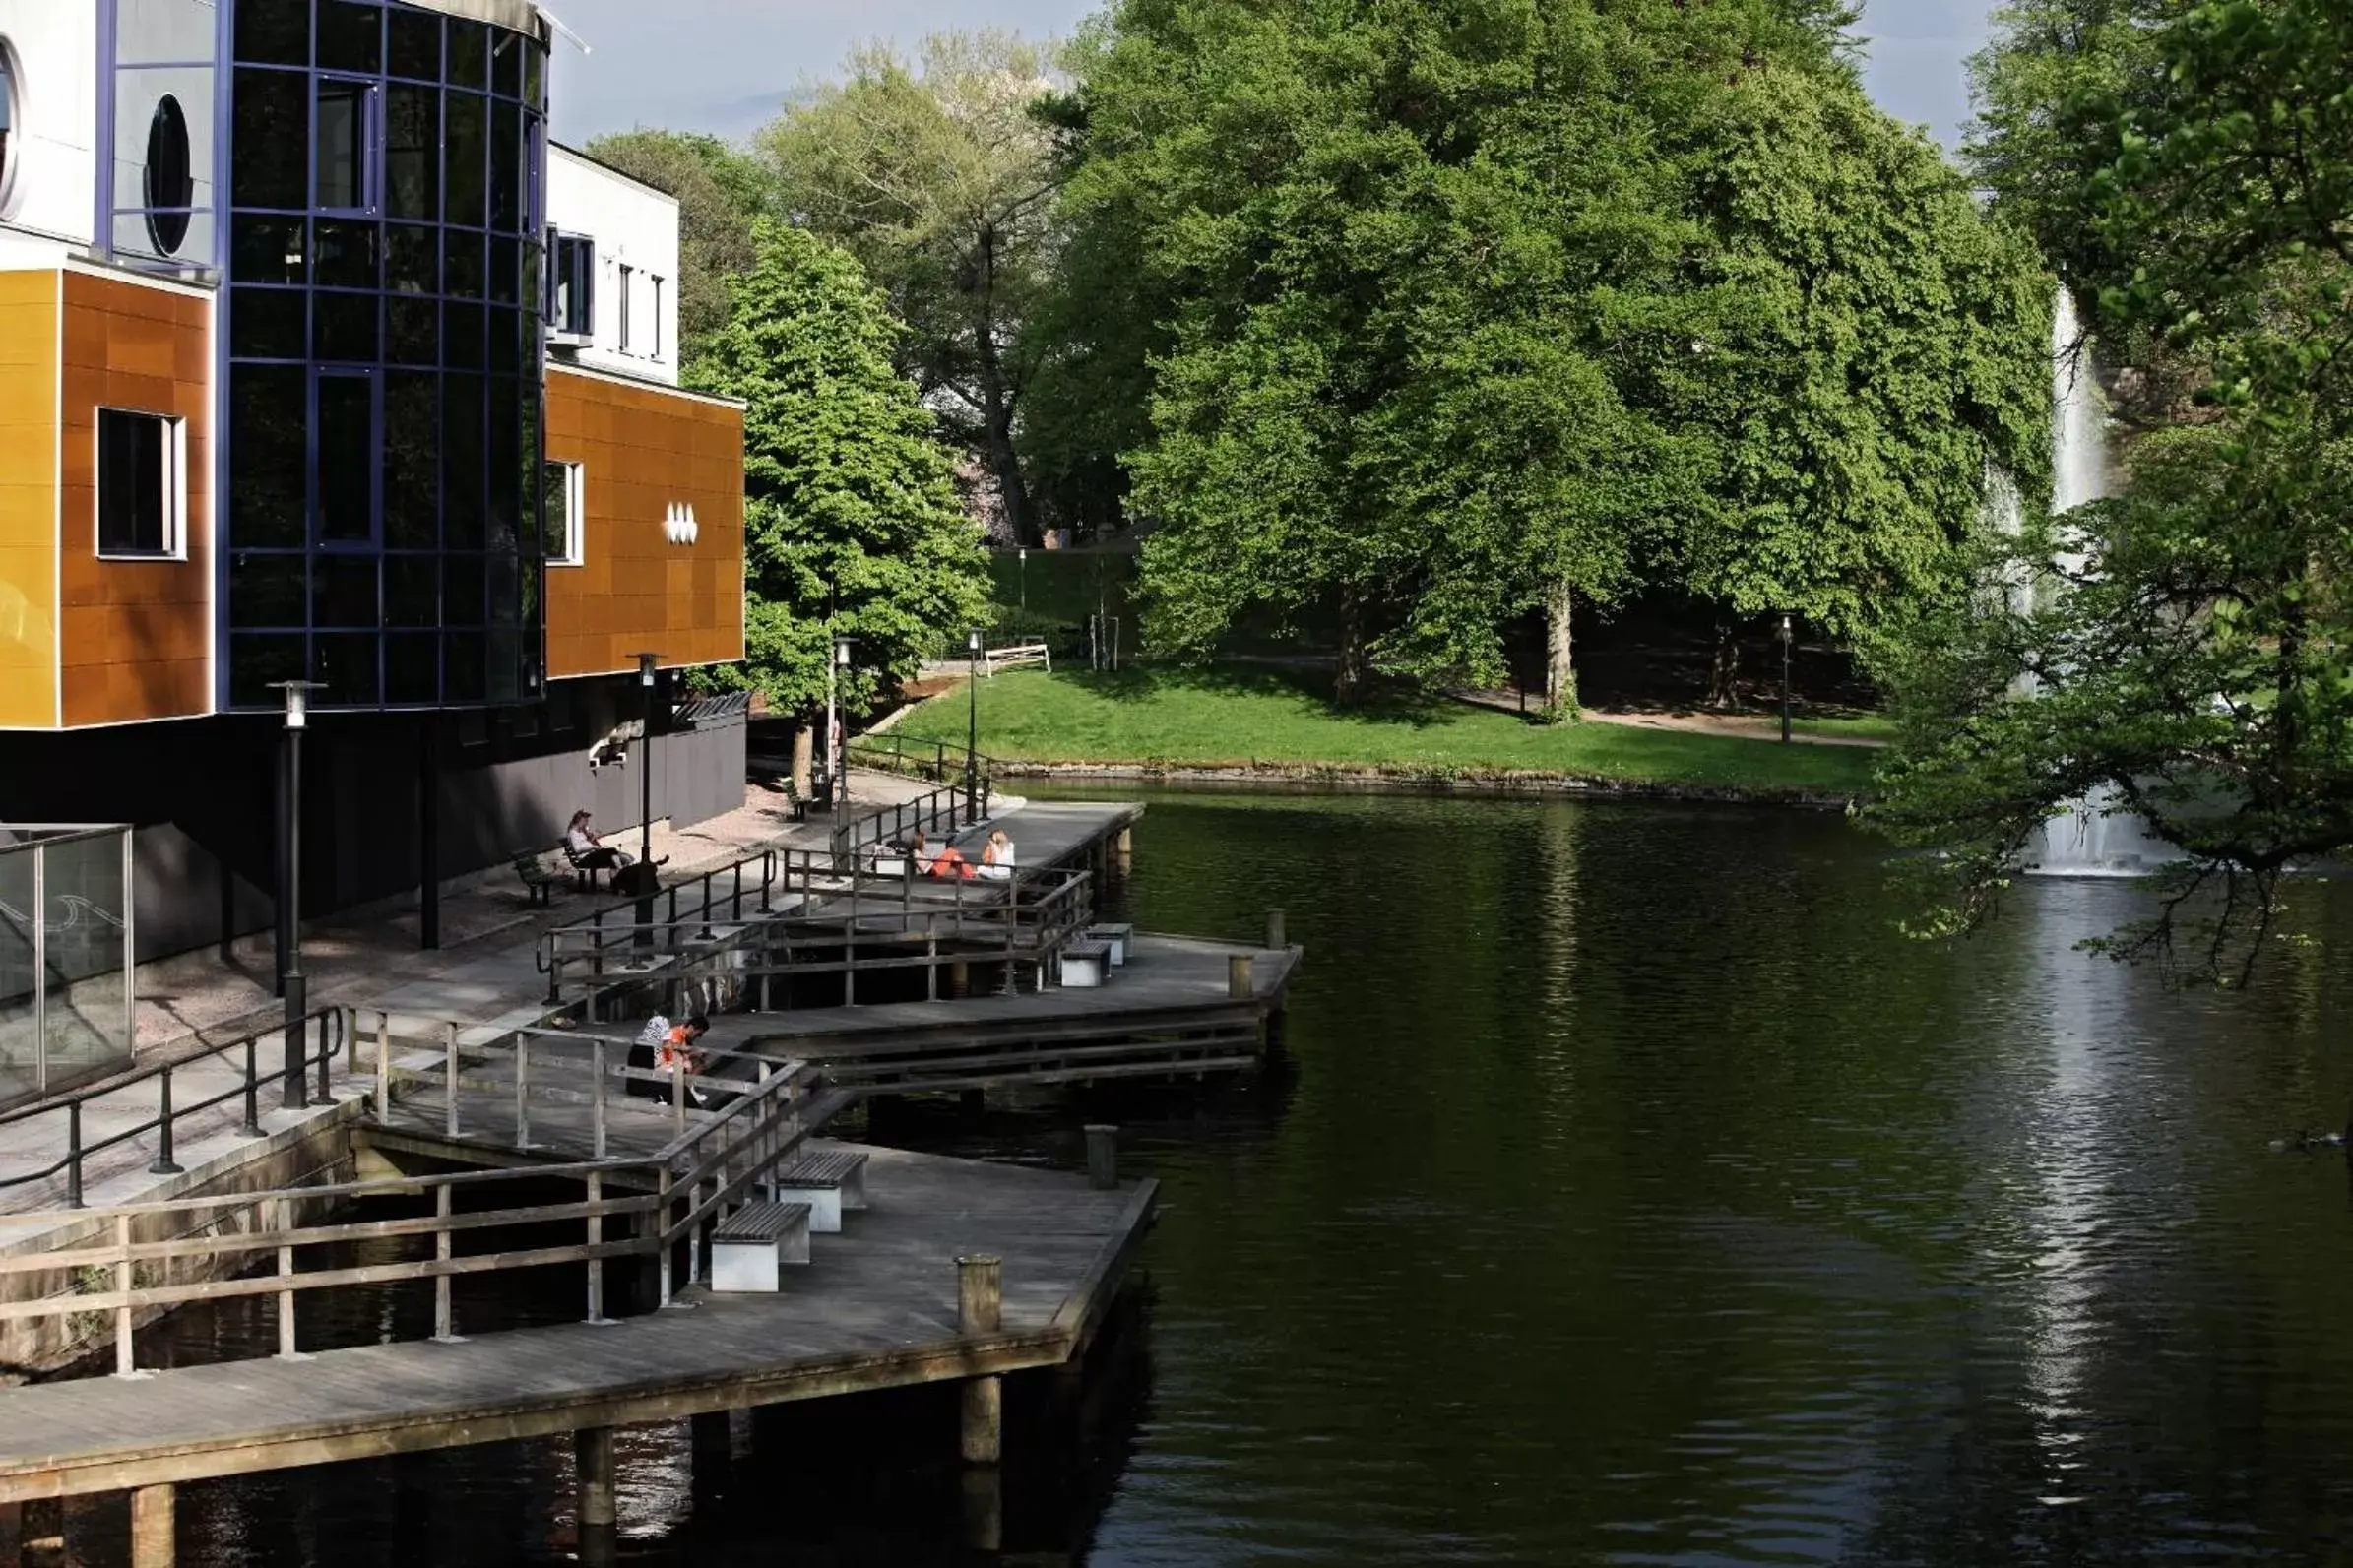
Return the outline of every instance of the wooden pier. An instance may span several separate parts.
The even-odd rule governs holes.
[[[681,1306],[601,1326],[585,1323],[189,1368],[123,1378],[88,1378],[0,1393],[0,1503],[162,1485],[269,1470],[661,1420],[804,1399],[1058,1366],[1083,1351],[1101,1323],[1153,1212],[1153,1183],[1097,1191],[1081,1176],[870,1149],[867,1209],[851,1217],[843,1234],[815,1236],[813,1262],[791,1271],[777,1295],[717,1295],[698,1286],[680,1293]],[[1002,1319],[995,1332],[967,1333],[960,1324],[958,1257],[982,1254],[1002,1260]]]

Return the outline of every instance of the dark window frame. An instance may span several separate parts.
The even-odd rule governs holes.
[[[384,197],[385,87],[382,80],[317,70],[311,74],[311,147],[310,211],[317,216],[381,220]],[[320,103],[330,86],[359,89],[362,108],[357,120],[357,176],[359,205],[339,207],[323,200],[321,190],[325,150],[321,130]]]
[[[550,229],[548,233],[547,293],[545,318],[550,331],[593,342],[595,325],[595,285],[597,255],[594,236]],[[570,291],[559,307],[559,290],[568,286]]]
[[[94,554],[100,560],[139,561],[184,561],[187,557],[186,518],[188,503],[185,468],[185,418],[143,408],[101,406],[95,410],[93,433],[94,489],[93,533]],[[158,483],[159,513],[156,522],[159,538],[155,546],[107,543],[107,505],[109,498],[107,449],[109,429],[120,431],[125,420],[155,428],[159,436],[157,457],[162,470]]]

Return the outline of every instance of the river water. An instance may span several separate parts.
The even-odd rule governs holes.
[[[2334,886],[2295,889],[2284,942],[2251,995],[2186,994],[2074,949],[2137,909],[2129,883],[2026,882],[1991,934],[1956,946],[1903,939],[1878,847],[1834,817],[1730,809],[1409,798],[1158,796],[1138,830],[1128,913],[1148,928],[1247,936],[1277,905],[1308,954],[1289,1019],[1287,1067],[1246,1085],[1045,1100],[967,1123],[948,1110],[907,1116],[889,1135],[932,1149],[1076,1164],[1081,1119],[1121,1120],[1125,1165],[1165,1183],[1146,1290],[1088,1418],[1034,1411],[1012,1427],[1002,1556],[973,1552],[960,1521],[950,1407],[921,1396],[839,1414],[804,1409],[745,1429],[736,1473],[696,1497],[682,1428],[638,1429],[623,1444],[624,1561],[651,1563],[1520,1564],[2067,1564],[2353,1560],[2353,1200],[2342,1156],[2269,1153],[2274,1135],[2343,1122],[2353,1057],[2342,1042],[2352,907]],[[569,1555],[567,1452],[533,1443],[187,1488],[182,1538],[198,1563],[541,1563]]]

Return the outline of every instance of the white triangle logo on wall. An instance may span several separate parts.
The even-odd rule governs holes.
[[[668,510],[665,527],[667,539],[673,545],[692,545],[699,539],[699,523],[692,504],[671,503]]]

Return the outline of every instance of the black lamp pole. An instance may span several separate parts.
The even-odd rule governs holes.
[[[651,840],[652,799],[652,733],[659,655],[653,652],[644,652],[637,655],[642,703],[641,777],[641,860],[650,866],[653,862]]]
[[[968,632],[968,739],[966,773],[966,816],[968,822],[979,820],[979,809],[977,739],[977,698],[980,660],[985,645],[984,633],[977,629]]]
[[[284,1001],[283,1107],[297,1110],[307,1108],[304,1045],[307,1007],[306,980],[301,965],[300,899],[301,740],[307,724],[307,698],[316,683],[298,680],[274,684],[285,693],[284,732],[286,739],[281,812],[278,895],[283,935],[280,988]]]
[[[1793,617],[1786,612],[1781,618],[1778,636],[1781,645],[1782,662],[1780,705],[1780,739],[1785,745],[1792,740],[1791,703],[1791,675],[1794,635]]]

